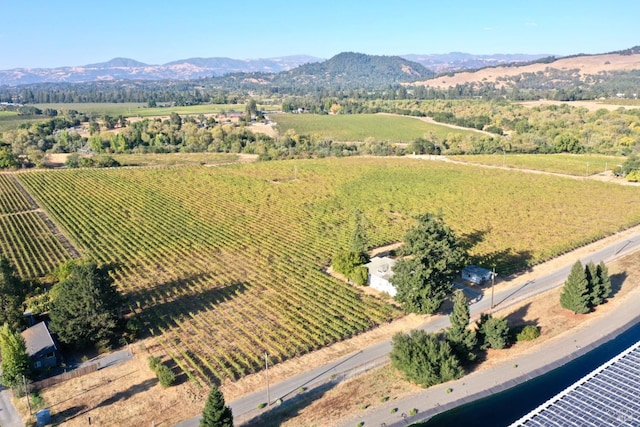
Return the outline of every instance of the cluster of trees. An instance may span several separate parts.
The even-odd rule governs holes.
[[[110,344],[122,327],[124,300],[115,287],[111,278],[106,268],[100,268],[93,262],[79,262],[69,261],[62,269],[58,270],[59,280],[50,291],[51,302],[49,314],[51,321],[49,326],[52,332],[56,333],[60,341],[65,344],[80,349],[95,345],[101,348],[108,348]]]
[[[459,378],[464,374],[464,366],[468,365],[475,360],[477,350],[490,348],[497,349],[505,348],[509,341],[509,328],[506,319],[483,315],[476,325],[476,329],[469,329],[470,314],[467,299],[462,291],[458,290],[453,295],[453,310],[449,317],[450,325],[443,333],[428,333],[423,330],[413,330],[408,334],[398,333],[393,338],[393,346],[390,356],[393,366],[402,372],[408,380],[425,387]]]
[[[626,179],[631,182],[640,182],[640,156],[633,154],[621,165],[620,172]]]
[[[452,282],[463,267],[467,259],[467,254],[462,244],[455,234],[444,222],[441,218],[429,213],[417,217],[418,224],[410,229],[404,239],[404,244],[399,251],[400,258],[393,269],[394,275],[391,280],[397,291],[395,299],[401,303],[405,311],[418,313],[429,314],[436,312],[453,289]]]
[[[584,267],[580,261],[576,261],[564,285],[560,298],[560,302],[563,307],[577,314],[582,314],[590,312],[594,307],[605,302],[612,292],[612,287],[607,268],[603,261],[596,265],[592,262],[587,263]]]

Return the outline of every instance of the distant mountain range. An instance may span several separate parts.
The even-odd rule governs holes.
[[[322,67],[332,67],[330,60],[304,55],[297,55],[274,58],[241,60],[221,57],[207,58],[192,58],[174,61],[160,65],[152,65],[126,58],[115,58],[107,62],[77,66],[72,66],[53,68],[20,68],[9,70],[0,70],[0,85],[12,86],[37,83],[68,83],[127,80],[188,80],[225,75],[235,73],[278,73],[292,71],[298,67],[319,64],[317,69],[311,68],[312,72],[321,71]],[[400,58],[419,64],[436,73],[443,73],[467,69],[474,69],[517,62],[531,61],[548,55],[501,54],[491,55],[475,55],[463,53],[426,55],[404,55]],[[413,69],[416,79],[427,77],[424,70],[413,65],[408,68]],[[303,79],[304,69],[299,74],[293,73],[296,78]],[[376,58],[397,58],[399,57],[370,56]]]

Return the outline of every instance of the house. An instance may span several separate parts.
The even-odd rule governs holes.
[[[474,284],[481,285],[491,280],[493,274],[491,271],[484,268],[473,265],[468,265],[463,268],[461,273],[462,279],[473,283]]]
[[[57,367],[60,361],[60,353],[45,323],[42,321],[20,333],[25,340],[27,353],[30,357],[33,370],[39,370]]]
[[[395,260],[388,257],[373,257],[368,264],[365,264],[369,272],[369,286],[380,291],[388,293],[392,297],[396,295],[397,289],[391,284],[390,280],[393,275],[392,269],[396,262]]]

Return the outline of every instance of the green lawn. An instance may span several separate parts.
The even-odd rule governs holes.
[[[292,129],[299,134],[310,134],[337,141],[363,141],[368,138],[373,138],[380,141],[407,143],[431,133],[440,138],[450,134],[467,135],[475,133],[471,131],[454,129],[440,125],[427,123],[415,118],[400,116],[379,114],[333,115],[291,114],[275,114],[270,116],[271,120],[276,122],[280,130],[280,134],[284,134],[287,130]]]
[[[521,169],[529,169],[564,174],[579,176],[591,175],[601,173],[607,170],[611,170],[618,165],[623,163],[626,159],[626,157],[598,155],[594,154],[586,155],[564,154],[495,154],[491,155],[483,155],[447,156],[452,159],[465,162],[507,167]]]

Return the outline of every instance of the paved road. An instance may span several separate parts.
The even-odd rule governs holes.
[[[0,427],[21,427],[24,425],[21,419],[11,401],[11,391],[0,385]]]
[[[337,361],[306,372],[284,381],[270,386],[270,395],[272,403],[281,398],[283,403],[296,396],[302,386],[309,392],[337,378],[344,379],[387,362],[392,342],[388,340],[356,352]],[[564,282],[573,264],[572,263],[551,273],[533,280],[495,292],[493,299],[495,308],[502,309],[559,286]],[[640,233],[620,240],[582,259],[582,263],[603,261],[607,262],[640,249]],[[267,392],[266,388],[228,403],[234,412],[234,419],[239,424],[254,417],[263,411],[257,409],[258,405],[267,401]],[[435,332],[449,325],[448,316],[439,315],[420,327],[426,331]],[[470,306],[471,316],[490,311],[491,302],[490,291],[485,296]],[[197,427],[199,420],[199,416],[177,424],[178,427]]]

